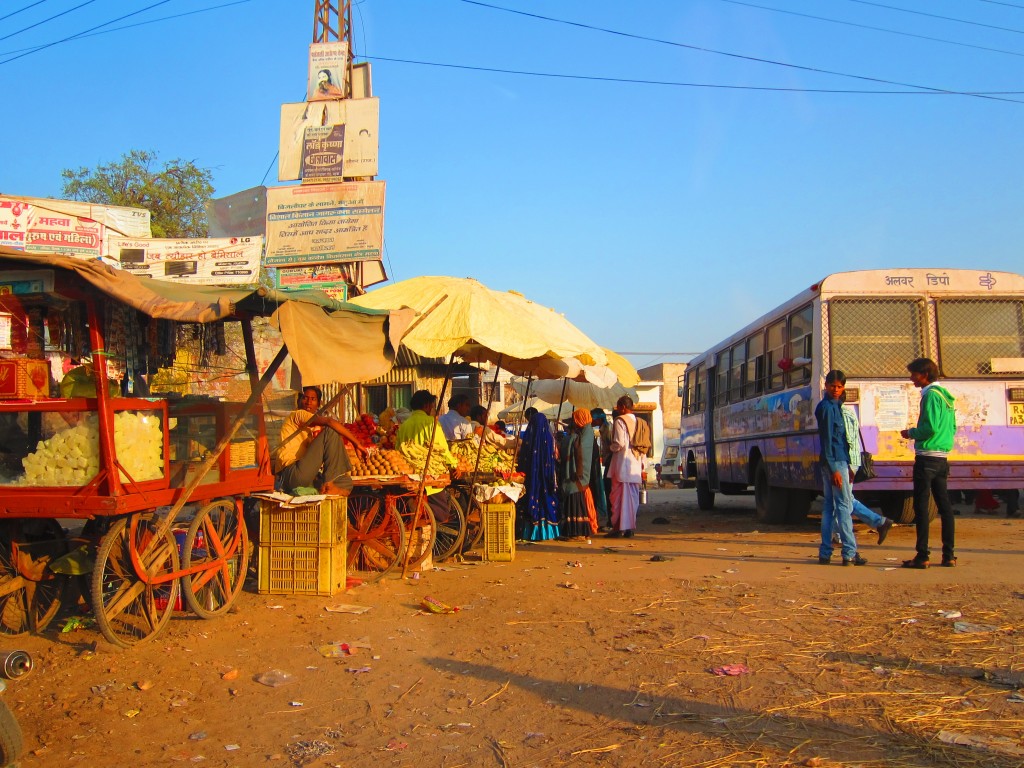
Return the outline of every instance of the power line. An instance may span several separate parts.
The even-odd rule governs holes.
[[[980,0],[978,1],[1009,7],[1020,9],[1024,10],[1024,6],[1017,4],[1007,2],[1003,2],[1000,0]]]
[[[962,19],[944,16],[921,11],[891,6],[869,0],[847,0],[847,1],[875,7],[948,21],[1004,31],[1020,34],[1024,34],[1024,30],[1010,28]]]
[[[622,37],[655,43],[733,58],[784,67],[799,70],[849,78],[884,84],[994,100],[1021,103],[1017,100],[1002,98],[978,92],[961,92],[945,89],[840,72],[729,52],[604,28],[579,22],[575,22],[507,8],[475,0],[459,0],[464,3],[522,16],[609,34]],[[863,0],[851,0],[858,3]]]
[[[24,11],[41,4],[47,0],[38,0],[24,7],[0,17],[0,21],[2,21]]]
[[[746,2],[742,0],[719,0],[722,2],[805,18],[880,32],[964,47],[1016,56],[1024,57],[1024,53],[988,47],[912,33],[819,16]]]
[[[252,2],[252,0],[233,0],[233,2],[222,3],[222,4],[143,21],[99,31],[78,34],[68,40],[68,42],[125,30],[160,22],[167,21],[183,17],[220,9],[236,5]],[[4,52],[0,52],[0,56],[4,56],[27,51],[33,52],[46,46],[40,45]]]
[[[68,9],[48,18],[35,23],[4,36],[0,37],[0,41],[5,40],[53,20],[61,17],[92,3],[97,0],[88,0],[75,7]]]
[[[423,61],[364,55],[359,57],[364,59],[427,66],[528,76],[618,83],[735,90],[745,90],[777,92],[851,94],[870,95],[900,95],[943,96],[976,95],[980,96],[1011,95],[1022,95],[1024,91],[965,92],[944,91],[937,89],[903,91],[891,90],[845,89],[822,89],[787,87],[753,86],[666,81],[566,74],[504,69],[489,67]],[[997,99],[1017,103],[1024,102],[1012,99]]]
[[[151,9],[170,2],[170,0],[159,0],[159,1],[136,11],[132,12],[85,30],[84,31],[19,54],[6,59],[0,62],[0,65],[7,64],[13,61],[73,39],[106,26],[142,13]],[[86,4],[95,0],[88,0]]]

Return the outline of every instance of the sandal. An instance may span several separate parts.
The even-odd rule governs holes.
[[[956,567],[957,563],[957,557],[947,558],[944,557],[941,562],[941,567]]]
[[[903,561],[902,566],[904,568],[925,570],[929,568],[929,560],[922,560],[915,558],[913,559]]]

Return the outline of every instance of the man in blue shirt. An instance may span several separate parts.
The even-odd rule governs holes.
[[[825,395],[815,410],[820,446],[820,456],[819,469],[821,473],[824,497],[819,554],[819,564],[830,565],[833,548],[833,532],[839,532],[843,565],[865,565],[868,561],[858,554],[852,524],[853,500],[850,473],[850,450],[841,403],[846,381],[845,374],[839,370],[831,370],[825,378]]]

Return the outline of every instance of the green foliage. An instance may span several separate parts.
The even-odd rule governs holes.
[[[151,212],[152,235],[157,238],[207,237],[206,203],[213,193],[211,170],[199,167],[192,161],[172,160],[157,168],[157,153],[140,150],[133,150],[117,161],[95,168],[63,169],[63,195],[69,199],[100,204],[146,208]]]

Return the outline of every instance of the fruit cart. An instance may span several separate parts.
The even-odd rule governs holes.
[[[256,363],[251,318],[269,314],[279,305],[272,297],[249,290],[182,286],[140,279],[94,261],[49,255],[27,255],[0,248],[0,310],[27,340],[12,332],[12,356],[0,359],[0,378],[6,364],[15,378],[12,390],[1,395],[0,406],[0,635],[42,630],[59,609],[69,574],[92,568],[86,595],[104,637],[123,648],[153,638],[183,604],[204,619],[226,613],[246,579],[250,547],[242,510],[244,496],[274,487],[260,398],[289,351],[283,346],[261,378]],[[131,374],[120,385],[109,377],[114,354],[133,354],[122,327],[110,321],[119,315],[131,319],[137,339],[156,343],[168,324],[190,323],[199,334],[206,324],[241,323],[249,396],[245,402],[228,402],[209,396],[123,395]],[[74,387],[56,397],[44,356],[57,336],[80,365]],[[59,519],[83,520],[82,541],[66,541]]]

